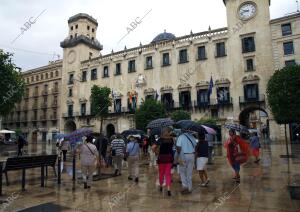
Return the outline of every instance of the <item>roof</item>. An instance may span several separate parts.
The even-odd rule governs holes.
[[[85,13],[79,13],[69,18],[68,23],[76,22],[77,20],[82,19],[86,19],[93,23],[97,26],[98,26],[98,23],[96,19],[89,15]]]
[[[226,6],[226,1],[228,0],[223,0],[223,1]],[[271,0],[269,0],[269,5],[271,5]]]
[[[176,39],[176,36],[174,34],[166,32],[165,30],[164,32],[159,34],[153,39],[151,43],[155,43],[163,41],[168,41]]]
[[[270,20],[270,22],[271,24],[284,21],[289,20],[289,21],[294,18],[299,18],[300,16],[300,12],[296,12],[292,14],[291,14],[278,18]]]

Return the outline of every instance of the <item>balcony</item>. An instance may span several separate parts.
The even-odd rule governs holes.
[[[54,108],[56,108],[58,106],[57,101],[53,101],[55,102],[52,102],[51,106]]]
[[[55,94],[59,93],[59,89],[58,88],[54,88],[53,90],[52,88],[52,93]]]
[[[33,94],[33,97],[38,97],[39,95],[39,94],[36,90]]]
[[[43,102],[42,104],[41,102],[41,107],[42,109],[46,109],[48,107],[47,102]]]
[[[164,106],[167,111],[173,110],[174,108],[174,101],[172,100],[170,101],[161,102]]]
[[[64,118],[73,118],[80,115],[79,114],[78,112],[69,112],[67,113],[63,113],[62,116]]]
[[[40,121],[46,121],[47,119],[47,115],[41,115],[40,117]]]
[[[223,100],[217,99],[212,99],[210,100],[210,104],[208,105],[221,106],[226,106],[233,105],[233,99],[231,98],[227,99],[228,100],[224,99]]]
[[[38,109],[38,104],[36,103],[35,102],[32,106],[33,111],[34,110]]]
[[[44,96],[48,95],[48,91],[47,90],[43,90],[42,93],[43,97]]]
[[[208,108],[210,104],[210,102],[209,101],[205,102],[198,101],[194,101],[194,107],[197,108],[201,109]]]
[[[191,110],[192,108],[192,103],[191,102],[188,104],[184,104],[181,102],[175,102],[173,108],[176,109]]]
[[[259,95],[258,97],[254,98],[247,98],[243,96],[240,96],[239,98],[239,102],[242,106],[244,104],[248,104],[255,103],[260,104],[265,102],[265,95]]]

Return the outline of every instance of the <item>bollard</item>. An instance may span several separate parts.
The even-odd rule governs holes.
[[[0,162],[0,196],[4,195],[2,193],[2,182],[3,168],[3,164],[4,163]]]
[[[76,154],[73,154],[73,181],[77,180],[76,179]]]
[[[43,164],[41,167],[41,187],[44,187],[45,185],[45,172],[44,174],[45,168]]]
[[[57,175],[58,175],[57,178],[58,176],[57,182],[60,186],[61,182],[61,155],[59,155],[58,158],[58,168]]]

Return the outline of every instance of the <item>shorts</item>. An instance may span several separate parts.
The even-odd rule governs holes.
[[[252,148],[252,153],[255,157],[259,157],[259,151],[260,153],[259,148],[254,148],[253,150]]]
[[[235,170],[233,171],[239,172],[240,170],[240,163],[236,162],[235,161],[232,165],[232,168]]]
[[[206,165],[208,161],[208,158],[204,157],[198,157],[196,161],[196,166],[198,171],[204,170],[206,169]]]

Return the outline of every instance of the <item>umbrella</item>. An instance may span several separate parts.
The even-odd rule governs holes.
[[[149,129],[151,129],[151,134],[154,135],[159,135],[161,134],[161,130],[162,128],[171,126],[175,123],[172,119],[168,118],[159,118],[161,119],[157,119],[152,121],[148,124],[146,128]]]
[[[0,130],[0,133],[3,134],[14,134],[15,132],[16,131],[6,130]]]
[[[243,132],[245,131],[246,132],[248,131],[247,127],[244,126],[239,124],[230,123],[226,123],[225,126],[225,128],[230,129],[231,129],[235,130],[239,132],[243,131]]]
[[[69,139],[72,144],[78,142],[80,142],[82,139],[82,137],[92,134],[94,132],[90,129],[86,128],[83,128],[76,130],[71,133],[65,137],[68,139]]]
[[[129,129],[131,130],[126,130],[121,133],[121,135],[125,137],[126,138],[130,135],[138,135],[142,138],[144,138],[146,134],[145,133],[144,131],[136,129]]]
[[[204,125],[201,125],[206,131],[208,134],[216,135],[217,133],[214,129]]]
[[[181,129],[194,131],[200,133],[208,133],[204,127],[202,125],[190,120],[180,120],[182,121],[178,121],[175,125],[177,127]]]

